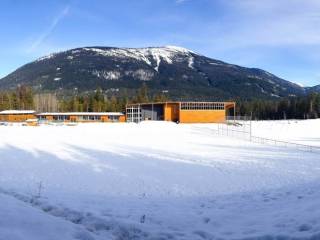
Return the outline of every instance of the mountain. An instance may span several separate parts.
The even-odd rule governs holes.
[[[6,89],[15,88],[18,84],[31,86],[37,91],[60,91],[64,92],[76,90],[82,92],[94,90],[100,87],[105,91],[114,94],[124,93],[129,94],[139,88],[146,83],[152,93],[163,92],[169,94],[172,99],[228,99],[238,97],[246,99],[255,98],[272,98],[304,94],[305,89],[298,85],[282,79],[261,69],[242,67],[206,57],[181,47],[168,46],[164,47],[134,48],[99,47],[90,47],[78,48],[46,56],[23,66],[7,76],[0,80],[0,89]]]
[[[315,85],[317,86],[311,87],[306,88],[306,91],[309,93],[320,93],[320,85]]]

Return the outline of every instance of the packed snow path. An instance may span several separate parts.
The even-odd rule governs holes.
[[[278,237],[282,239],[320,239],[320,183],[320,155],[298,151],[294,149],[260,145],[214,134],[215,124],[189,125],[160,122],[144,122],[140,124],[84,124],[76,126],[42,126],[38,127],[0,126],[0,214],[5,217],[0,219],[0,239],[83,239],[272,239]],[[290,122],[290,136],[294,136],[294,130],[301,141],[313,139],[315,133],[320,127],[320,121],[300,121],[298,129]],[[265,122],[260,124],[260,133],[266,135],[261,126],[267,128],[279,122]],[[269,137],[276,133],[269,130]]]

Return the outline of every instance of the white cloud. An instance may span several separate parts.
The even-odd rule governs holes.
[[[69,12],[70,11],[70,7],[69,5],[65,7],[64,8],[64,9],[53,19],[51,23],[45,31],[33,42],[31,46],[27,51],[29,53],[34,51],[50,36],[57,26]]]
[[[231,47],[264,46],[316,45],[320,45],[320,0],[314,0],[303,1],[299,0],[270,0],[266,1],[250,0],[236,0],[225,3],[229,13],[224,20],[224,31],[220,36],[220,40],[227,47]]]
[[[188,0],[176,0],[177,5],[178,4],[181,4],[187,1]]]

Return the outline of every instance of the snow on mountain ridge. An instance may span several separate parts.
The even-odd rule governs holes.
[[[99,55],[112,57],[127,58],[132,58],[140,61],[144,61],[147,64],[152,67],[158,72],[161,61],[164,61],[169,64],[173,64],[173,59],[178,55],[186,55],[188,58],[188,66],[192,68],[193,60],[192,51],[181,47],[169,46],[161,47],[137,48],[117,48],[103,49],[95,47],[91,48],[92,47],[82,48],[87,51],[92,51]],[[154,67],[151,61],[152,60],[157,64]]]
[[[41,57],[36,60],[36,62],[38,62],[49,59],[53,58],[56,54],[52,53],[54,54],[51,54]]]
[[[182,47],[172,46],[165,46],[163,47],[157,47],[135,48],[108,48],[90,47],[86,47],[78,49],[71,50],[71,55],[78,54],[82,51],[90,51],[95,53],[95,54],[107,57],[129,58],[144,62],[148,65],[154,68],[154,70],[158,72],[161,61],[163,61],[169,64],[172,64],[174,59],[178,61],[182,61],[186,58],[189,67],[193,69],[194,58],[192,54],[195,54],[192,51]],[[38,62],[50,59],[54,57],[60,53],[54,53],[40,58],[36,60]],[[68,56],[69,61],[74,57]],[[177,58],[177,56],[181,56],[182,54],[183,58]]]
[[[164,48],[172,50],[179,52],[190,53],[194,53],[194,52],[186,48],[181,47],[177,46],[168,45],[161,48]]]

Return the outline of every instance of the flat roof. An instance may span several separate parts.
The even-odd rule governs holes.
[[[29,114],[33,114],[36,112],[33,110],[4,110],[6,111],[2,111],[1,110],[0,115],[12,115],[10,114],[15,115]]]
[[[230,104],[234,104],[237,102],[227,101],[170,101],[166,102],[158,102],[142,103],[130,103],[126,105],[128,106],[141,105],[164,104],[171,104],[188,103],[198,103],[196,104],[203,103],[219,103]]]
[[[48,112],[44,113],[40,113],[36,115],[39,116],[62,116],[60,115],[69,116],[123,116],[124,114],[120,112]]]

